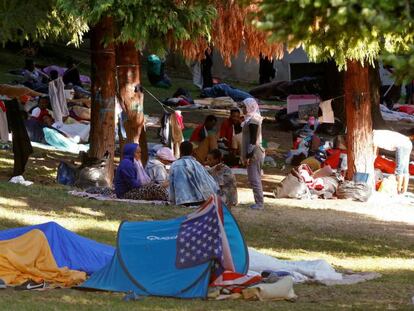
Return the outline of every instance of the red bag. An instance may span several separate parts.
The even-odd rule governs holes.
[[[374,163],[374,167],[381,170],[382,172],[390,174],[394,174],[396,166],[395,162],[391,160],[384,157],[378,156],[377,156]]]
[[[408,114],[412,114],[410,115],[414,114],[414,108],[413,106],[409,106],[403,105],[405,106],[401,106],[397,109],[401,112],[407,113]]]
[[[375,158],[374,166],[376,169],[380,169],[382,172],[390,174],[395,174],[396,164],[394,161],[381,156],[377,156],[376,160]],[[414,175],[414,165],[410,163],[409,168],[409,173],[410,175]]]
[[[332,169],[336,169],[339,167],[341,150],[339,149],[328,149],[327,152],[327,158],[323,164],[323,166],[325,166],[329,165]]]

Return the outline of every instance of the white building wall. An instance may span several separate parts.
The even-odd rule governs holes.
[[[213,55],[213,67],[212,69],[213,77],[217,77],[224,80],[248,82],[253,83],[258,82],[259,78],[259,64],[258,60],[246,59],[244,50],[242,50],[237,57],[232,57],[232,65],[230,68],[225,66],[220,54],[215,51]],[[274,65],[275,71],[275,81],[285,81],[291,79],[290,72],[290,63],[308,63],[309,59],[303,48],[298,48],[289,53],[286,50],[284,56],[281,60],[275,60]],[[393,83],[393,79],[389,72],[384,69],[381,64],[380,71],[381,80],[383,85],[389,85]]]

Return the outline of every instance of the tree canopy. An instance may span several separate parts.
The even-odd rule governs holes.
[[[124,42],[131,41],[135,42],[137,49],[147,48],[153,52],[161,55],[165,54],[166,50],[174,43],[181,40],[194,40],[200,36],[209,37],[211,24],[216,15],[216,9],[206,1],[192,1],[158,0],[149,1],[143,0],[99,0],[95,1],[81,0],[57,0],[60,10],[75,16],[80,16],[90,25],[95,25],[103,16],[111,16],[115,24],[115,36],[113,39],[118,42]]]
[[[152,1],[140,0],[99,0],[95,1],[75,0],[57,0],[60,10],[74,16],[80,16],[91,25],[95,24],[104,16],[108,15],[112,16],[117,27],[115,40],[121,42],[134,41],[139,49],[147,48],[153,52],[162,55],[169,49],[179,51],[188,59],[204,59],[204,53],[209,47],[214,46],[224,58],[226,64],[231,65],[231,55],[237,55],[242,47],[246,47],[246,56],[254,58],[258,58],[260,54],[271,57],[281,57],[283,53],[283,45],[276,43],[270,43],[268,39],[270,34],[259,30],[251,24],[247,17],[256,10],[257,6],[235,0],[226,1],[218,0],[195,1],[189,0],[156,0]]]
[[[19,0],[14,1],[0,0],[0,43],[4,44],[9,41],[16,42],[22,42],[26,40],[37,41],[42,41],[49,37],[56,38],[64,38],[72,43],[77,44],[80,42],[85,32],[88,31],[88,26],[84,21],[75,15],[71,15],[61,10],[58,10],[56,6],[56,0],[33,0],[29,1]]]
[[[280,42],[285,42],[290,50],[302,44],[312,61],[319,61],[334,59],[340,68],[345,68],[347,60],[354,60],[364,63],[374,64],[375,60],[382,58],[396,67],[400,76],[410,74],[405,78],[414,78],[414,6],[410,0],[396,0],[392,1],[384,0],[293,0],[289,1],[279,0],[264,0],[259,3],[258,15],[259,19],[255,24],[259,29],[272,32],[271,39]]]

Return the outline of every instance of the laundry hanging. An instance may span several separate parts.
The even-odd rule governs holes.
[[[0,101],[0,142],[7,142],[8,140],[9,132],[8,127],[7,116],[6,111],[7,111],[5,103],[2,101]]]
[[[318,120],[322,123],[335,123],[334,114],[332,107],[332,99],[328,100],[327,100],[320,103],[319,106],[322,111],[322,117]]]
[[[63,118],[69,116],[69,112],[67,106],[67,104],[64,92],[64,85],[63,81],[61,77],[49,82],[49,94],[51,105],[52,105],[53,115],[55,122],[63,123]]]

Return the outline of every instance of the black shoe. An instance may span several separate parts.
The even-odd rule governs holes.
[[[6,284],[1,278],[0,280],[0,289],[5,289],[6,288]]]
[[[32,280],[29,280],[24,283],[20,285],[14,287],[15,290],[43,290],[47,287],[45,282],[38,283]]]

